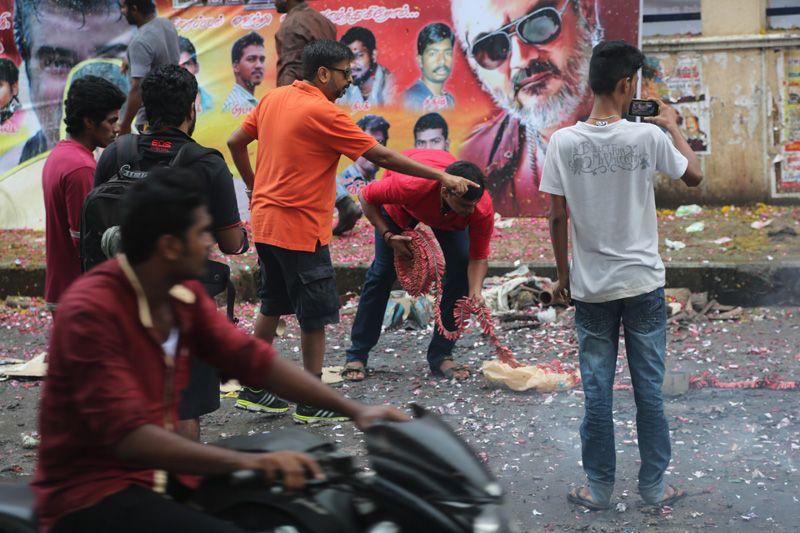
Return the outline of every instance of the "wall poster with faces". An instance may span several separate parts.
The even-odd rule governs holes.
[[[640,25],[640,0],[388,0],[309,0],[308,5],[330,19],[337,27],[337,38],[353,50],[353,83],[337,103],[349,109],[355,120],[367,114],[382,115],[391,125],[388,146],[399,151],[415,147],[414,124],[423,114],[438,113],[445,119],[450,150],[459,158],[471,160],[485,171],[496,210],[504,216],[541,216],[547,213],[548,199],[537,191],[548,141],[553,131],[587,117],[592,104],[588,84],[588,65],[593,44],[603,39],[622,39],[637,45]],[[25,169],[45,157],[62,135],[62,105],[68,81],[89,74],[103,75],[127,91],[129,81],[119,68],[134,30],[120,14],[118,0],[0,0],[0,183],[21,173],[34,180]],[[226,152],[225,140],[264,94],[275,87],[276,69],[275,34],[284,16],[276,11],[272,0],[209,0],[205,2],[157,0],[158,15],[171,18],[181,36],[181,63],[199,78],[197,141]]]

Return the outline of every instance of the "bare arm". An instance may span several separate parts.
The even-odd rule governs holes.
[[[218,447],[205,445],[192,441],[155,425],[150,424],[139,427],[120,440],[114,447],[115,455],[122,460],[144,467],[169,470],[171,472],[204,475],[222,474],[249,467],[247,459],[242,453]]]
[[[482,294],[483,283],[488,272],[488,259],[476,260],[471,259],[468,264],[468,294],[471,298],[476,297],[483,301]]]
[[[333,389],[295,364],[280,357],[275,357],[263,385],[269,391],[287,400],[309,404],[318,407],[335,411],[344,414],[353,420],[359,428],[364,429],[377,419],[383,419],[391,421],[407,421],[408,417],[400,411],[386,406],[368,406],[351,400],[338,393]]]
[[[125,106],[125,112],[123,117],[120,121],[120,135],[131,133],[132,123],[136,115],[142,104],[140,86],[141,78],[132,78],[130,88]]]
[[[666,129],[670,135],[676,148],[688,161],[687,169],[681,179],[688,187],[695,187],[699,185],[703,178],[702,168],[699,159],[686,140],[681,133],[677,123],[678,115],[677,111],[660,100],[657,100],[659,104],[659,115],[645,120]]]
[[[217,475],[231,473],[238,470],[253,469],[263,471],[267,480],[281,479],[285,486],[291,490],[302,488],[310,475],[319,479],[325,477],[318,464],[309,455],[293,452],[259,453],[245,453],[214,446],[197,443],[155,425],[149,424],[137,428],[118,441],[113,449],[116,456],[124,461],[146,468],[162,469],[172,473],[182,473],[200,475]]]
[[[247,251],[246,230],[241,226],[234,226],[232,227],[223,229],[214,232],[220,250],[223,254],[230,255],[234,255],[243,253]]]
[[[417,162],[406,156],[385,147],[377,143],[375,146],[363,154],[366,159],[383,168],[409,175],[437,181],[457,194],[462,195],[469,186],[478,187],[474,182],[458,176],[454,176],[437,169],[432,168]]]
[[[408,244],[411,240],[410,237],[394,234],[390,229],[388,224],[380,212],[380,205],[372,204],[366,201],[362,194],[359,194],[359,199],[362,207],[362,211],[366,217],[376,229],[378,234],[378,238],[381,238],[398,253],[407,258],[411,258],[413,254]]]
[[[691,148],[686,140],[681,133],[677,125],[667,129],[674,142],[676,148],[687,158],[688,162],[686,171],[681,179],[688,187],[695,187],[699,185],[703,178],[703,174],[701,165],[699,159],[696,154]]]
[[[557,283],[554,293],[555,298],[567,302],[568,298],[567,290],[569,286],[568,240],[568,217],[566,197],[557,195],[551,195],[551,205],[549,219],[550,233],[557,269]]]
[[[227,144],[235,165],[248,190],[252,190],[254,183],[254,174],[247,149],[248,145],[256,139],[240,128],[233,132],[228,140]]]

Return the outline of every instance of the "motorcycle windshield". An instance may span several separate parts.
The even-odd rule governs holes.
[[[416,418],[409,422],[401,423],[385,423],[375,424],[366,430],[367,447],[371,456],[376,456],[372,466],[381,474],[381,460],[389,460],[414,470],[420,475],[437,478],[439,487],[446,482],[448,489],[476,498],[494,499],[500,495],[500,490],[493,476],[464,441],[438,416],[415,406]]]

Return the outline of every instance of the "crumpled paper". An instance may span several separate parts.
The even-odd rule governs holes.
[[[481,370],[484,376],[489,380],[496,383],[501,383],[513,390],[518,391],[534,390],[541,393],[546,393],[574,388],[579,382],[578,374],[556,373],[545,370],[536,366],[526,366],[514,368],[497,360],[483,362]]]

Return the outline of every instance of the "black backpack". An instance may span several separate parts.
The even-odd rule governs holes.
[[[85,272],[115,255],[119,247],[119,225],[121,221],[121,201],[130,186],[138,180],[146,177],[151,169],[141,170],[137,135],[128,134],[118,138],[116,142],[116,172],[109,180],[92,189],[85,199],[82,209],[80,231],[80,246],[81,270]],[[230,280],[230,268],[225,264],[209,260],[206,269],[206,275],[202,280],[208,294],[213,298],[227,289],[227,314],[233,321],[233,306],[235,299],[235,290]],[[203,147],[192,141],[183,144],[167,167],[186,167],[210,154],[215,154],[222,158],[222,154],[215,149]]]

